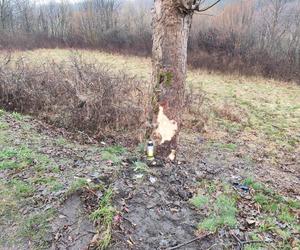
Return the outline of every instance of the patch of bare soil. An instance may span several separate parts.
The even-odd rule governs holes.
[[[75,193],[68,197],[59,209],[57,218],[52,222],[52,244],[51,249],[88,249],[89,243],[90,243],[95,232],[94,226],[88,216],[83,199],[79,193]]]
[[[286,188],[291,187],[297,188],[297,183],[289,182],[289,180],[296,180],[297,176],[293,175],[282,175],[282,181],[276,178],[281,174],[273,175],[270,169],[248,162],[225,150],[202,150],[194,154],[195,158],[190,158],[189,162],[183,162],[188,158],[183,149],[181,157],[183,161],[179,164],[165,163],[159,162],[155,165],[148,164],[150,169],[147,173],[141,174],[133,171],[131,162],[121,170],[121,174],[114,184],[115,196],[115,206],[120,213],[115,219],[113,234],[113,241],[109,249],[115,250],[120,249],[206,249],[222,249],[222,246],[228,246],[232,249],[241,249],[245,242],[250,243],[248,234],[242,226],[232,231],[225,228],[212,235],[201,235],[196,226],[207,216],[205,211],[200,212],[193,209],[189,201],[192,196],[196,194],[197,186],[202,180],[218,180],[222,183],[226,183],[234,189],[234,183],[240,183],[250,176],[261,180],[277,192],[287,193],[290,198],[294,193],[286,192]],[[248,199],[240,198],[239,205],[243,208],[237,218],[241,225],[245,224],[244,217],[248,218],[253,211],[248,209],[250,203]]]
[[[131,167],[124,168],[121,178],[116,182],[115,187],[117,194],[115,197],[115,205],[121,211],[120,224],[114,228],[113,236],[114,242],[109,249],[170,249],[195,238],[196,226],[200,219],[198,214],[192,209],[188,201],[193,195],[194,190],[199,174],[196,169],[186,165],[178,165],[167,163],[156,166],[152,166],[150,172],[142,176],[133,172]],[[206,249],[211,245],[210,240],[207,238],[200,241],[194,241],[180,249]]]

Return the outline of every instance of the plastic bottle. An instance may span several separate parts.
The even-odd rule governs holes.
[[[147,144],[147,159],[149,160],[153,160],[154,158],[154,145],[153,141],[149,140]]]

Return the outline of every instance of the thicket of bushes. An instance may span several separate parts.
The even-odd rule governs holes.
[[[149,82],[141,81],[121,71],[117,72],[111,70],[105,65],[91,58],[84,58],[75,51],[68,60],[57,63],[51,60],[45,61],[42,65],[38,65],[31,59],[27,57],[11,58],[10,54],[0,54],[0,107],[8,111],[19,112],[32,115],[58,127],[62,127],[74,132],[81,131],[97,140],[118,140],[127,144],[134,144],[144,141],[145,133],[150,124],[148,118],[151,111],[151,88]],[[200,131],[202,130],[207,119],[201,110],[204,99],[204,93],[187,90],[186,95],[183,127]]]
[[[2,58],[0,66],[0,107],[4,108],[11,111],[16,111],[36,116],[48,122],[57,126],[66,128],[72,131],[82,131],[98,139],[109,137],[126,137],[127,142],[138,140],[144,133],[145,117],[148,105],[148,99],[145,83],[128,76],[122,72],[116,73],[111,72],[106,66],[100,64],[87,62],[77,55],[70,58],[70,64],[63,62],[59,64],[49,61],[40,66],[36,65],[27,58],[21,58],[16,61],[11,62],[8,55],[6,58]]]

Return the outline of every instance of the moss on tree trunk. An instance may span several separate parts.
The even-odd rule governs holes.
[[[165,158],[169,156],[173,150],[177,150],[178,136],[180,130],[183,111],[186,73],[187,49],[188,38],[190,30],[192,18],[192,13],[185,13],[181,11],[174,0],[155,0],[153,12],[153,39],[152,62],[152,81],[153,91],[152,106],[153,110],[151,118],[153,126],[151,133],[151,138],[155,143],[157,155]]]

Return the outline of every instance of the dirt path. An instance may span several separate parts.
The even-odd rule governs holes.
[[[163,166],[151,168],[150,173],[145,174],[141,179],[129,167],[123,170],[123,175],[115,186],[118,192],[115,198],[116,205],[123,214],[121,222],[118,229],[113,232],[115,242],[110,249],[166,249],[180,244],[195,238],[196,226],[200,219],[195,210],[192,210],[188,201],[193,195],[193,188],[197,182],[197,175],[194,170],[184,165],[163,164]],[[209,244],[205,239],[204,241],[192,243],[182,249],[205,249]]]

